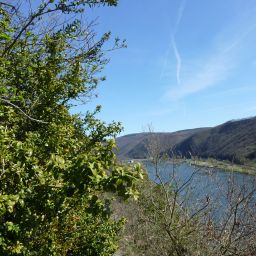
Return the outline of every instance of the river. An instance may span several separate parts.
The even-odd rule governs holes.
[[[161,183],[170,184],[175,191],[179,191],[179,196],[183,206],[191,208],[195,211],[210,201],[208,209],[215,218],[229,214],[233,207],[238,206],[241,212],[245,211],[251,214],[256,212],[256,176],[234,172],[229,172],[218,169],[207,169],[203,167],[197,168],[199,167],[192,166],[186,163],[177,164],[173,164],[170,162],[163,162],[159,164],[159,174],[157,177],[155,166],[149,161],[143,161],[143,164],[147,170],[149,178],[156,183]]]

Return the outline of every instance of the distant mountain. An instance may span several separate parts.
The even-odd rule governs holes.
[[[206,131],[211,128],[198,128],[196,129],[191,129],[185,130],[169,133],[140,133],[127,135],[117,138],[118,152],[118,157],[122,159],[141,159],[148,158],[149,154],[148,153],[148,147],[152,140],[157,140],[157,142],[161,147],[161,151],[164,152],[169,150],[181,142],[195,134],[199,132]]]
[[[190,154],[194,156],[198,156],[204,158],[210,157],[221,160],[229,160],[238,163],[242,163],[246,160],[256,160],[256,117],[252,117],[254,118],[249,118],[240,120],[230,121],[223,124],[215,127],[211,129],[203,131],[199,133],[193,135],[176,145],[176,152],[184,156],[189,157]]]
[[[241,163],[245,160],[256,160],[256,117],[238,120],[233,120],[212,128],[201,128],[179,131],[171,133],[153,133],[154,138],[157,138],[159,146],[160,144],[162,153],[172,154],[173,151],[178,155],[186,157],[196,156],[204,158],[212,157],[213,158],[223,160],[229,160],[237,163]],[[147,158],[148,154],[147,149],[152,137],[152,133],[139,133],[124,136],[117,138],[117,144],[119,149],[118,156],[122,159],[132,158],[137,159]]]

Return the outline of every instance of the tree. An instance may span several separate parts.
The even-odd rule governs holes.
[[[121,250],[119,255],[138,255],[199,256],[247,256],[256,255],[256,230],[255,226],[256,216],[256,206],[255,201],[256,189],[255,178],[246,175],[242,176],[234,172],[220,174],[220,170],[203,168],[194,165],[190,168],[191,172],[187,172],[186,178],[178,174],[182,169],[183,163],[180,158],[175,159],[175,154],[169,154],[173,158],[164,157],[161,142],[158,134],[152,132],[152,128],[150,128],[146,143],[148,158],[144,165],[151,174],[151,180],[147,179],[140,183],[140,198],[135,202],[130,200],[128,206],[117,202],[115,207],[117,214],[127,216],[128,221],[123,234],[124,238],[120,243]],[[206,185],[213,188],[205,191],[201,190],[200,195],[193,192],[195,186],[206,188]],[[207,176],[207,182],[203,177]],[[214,174],[219,171],[219,175]],[[195,183],[192,178],[196,178]]]
[[[104,45],[110,38],[110,32],[98,38],[91,24],[83,28],[80,21],[72,16],[83,12],[84,8],[103,5],[116,6],[117,0],[89,0],[85,1],[63,0],[47,0],[36,6],[29,1],[18,1],[12,5],[7,1],[0,2],[0,159],[0,255],[111,255],[116,249],[117,234],[122,227],[123,219],[115,220],[111,219],[110,200],[104,193],[110,192],[125,198],[138,195],[134,182],[142,176],[139,166],[127,167],[122,166],[117,162],[114,152],[115,144],[114,137],[122,130],[119,123],[106,124],[94,117],[100,110],[100,106],[92,113],[88,112],[84,115],[70,115],[71,102],[90,98],[99,81],[105,78],[97,76],[108,61],[104,55]],[[112,49],[122,47],[124,43],[116,39]]]
[[[135,202],[130,201],[128,206],[120,204],[115,206],[117,214],[121,215],[126,214],[128,221],[124,231],[124,239],[120,241],[121,251],[126,253],[120,255],[147,255],[180,256],[207,255],[205,249],[202,245],[201,219],[209,203],[209,200],[203,200],[200,205],[195,205],[193,210],[185,206],[189,199],[188,190],[190,184],[194,176],[199,170],[196,168],[186,180],[180,181],[177,177],[178,164],[181,164],[180,159],[176,158],[172,153],[173,159],[163,152],[166,145],[163,145],[158,133],[153,132],[152,126],[148,126],[148,132],[145,147],[148,155],[147,159],[144,163],[145,168],[151,173],[151,180],[145,179],[139,184],[140,198]]]

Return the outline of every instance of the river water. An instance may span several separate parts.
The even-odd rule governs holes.
[[[159,175],[156,175],[156,167],[149,161],[144,161],[142,165],[147,169],[149,178],[156,183],[161,183],[169,184],[174,191],[178,191],[182,206],[191,208],[193,212],[196,211],[205,205],[210,201],[208,208],[210,213],[216,218],[226,215],[238,204],[241,213],[245,211],[249,214],[256,214],[256,176],[234,172],[229,172],[218,169],[199,168],[185,163],[179,164],[173,164],[170,162],[163,162],[159,164]]]

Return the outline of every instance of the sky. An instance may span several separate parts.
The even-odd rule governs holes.
[[[102,111],[97,117],[108,123],[114,120],[122,122],[124,129],[121,135],[146,131],[149,124],[155,131],[168,132],[199,127],[208,127],[218,125],[229,120],[256,116],[256,0],[250,0],[157,0],[120,0],[118,7],[112,7],[96,8],[88,12],[89,18],[96,17],[98,25],[94,29],[100,34],[107,31],[111,31],[113,35],[127,40],[128,48],[108,53],[111,60],[102,73],[108,77],[106,81],[100,84],[97,92],[100,96],[86,105],[77,107],[71,111],[83,113],[97,105],[102,105]]]

